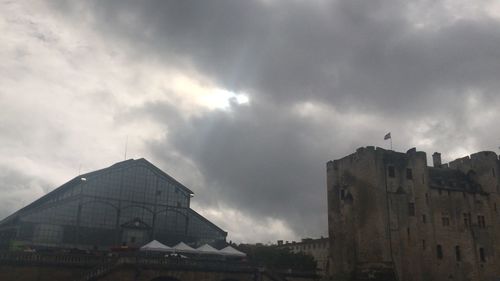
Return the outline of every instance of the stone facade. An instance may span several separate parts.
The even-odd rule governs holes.
[[[327,163],[328,216],[330,243],[330,275],[338,279],[368,279],[379,274],[387,279],[408,281],[479,280],[500,280],[500,213],[499,183],[500,161],[494,152],[479,152],[443,165],[438,152],[433,155],[434,167],[428,167],[426,153],[412,149],[403,153],[372,147],[360,148],[353,154]]]
[[[307,238],[303,239],[299,242],[292,241],[291,243],[287,241],[283,244],[283,240],[278,240],[277,248],[285,248],[289,249],[292,253],[303,253],[312,256],[317,263],[317,273],[322,276],[324,276],[328,265],[329,243],[329,238],[322,238],[317,239]]]

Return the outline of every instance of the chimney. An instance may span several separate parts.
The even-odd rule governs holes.
[[[433,162],[433,166],[437,168],[441,167],[442,163],[441,165],[441,154],[437,152],[436,152],[432,154]]]

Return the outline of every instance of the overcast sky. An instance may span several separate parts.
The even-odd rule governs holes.
[[[467,0],[354,0],[166,1],[159,0],[139,1],[0,1],[0,219],[81,173],[103,168],[124,159],[128,137],[127,158],[145,158],[193,190],[192,207],[229,232],[228,240],[265,243],[279,239],[289,240],[327,235],[325,162],[351,154],[357,147],[371,145],[388,147],[382,136],[392,131],[394,149],[400,151],[415,147],[430,154],[440,150],[445,162],[480,150],[498,151],[500,143],[500,4],[494,0],[471,1]]]

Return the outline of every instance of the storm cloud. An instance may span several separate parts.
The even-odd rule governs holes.
[[[337,0],[333,1],[117,1],[52,2],[37,5],[2,3],[7,8],[0,26],[8,35],[0,57],[10,62],[0,70],[8,86],[0,90],[0,100],[6,107],[20,109],[0,113],[3,151],[19,160],[20,155],[33,166],[52,175],[47,181],[56,186],[74,175],[75,168],[81,163],[87,169],[95,169],[117,161],[122,153],[123,139],[129,135],[132,143],[129,156],[147,158],[196,192],[194,203],[198,210],[229,231],[230,238],[241,241],[264,241],[326,235],[326,161],[344,156],[364,145],[388,146],[382,139],[385,133],[392,132],[395,149],[403,151],[412,147],[429,152],[441,151],[446,161],[480,150],[497,150],[499,129],[495,121],[499,116],[500,60],[500,7],[493,1],[479,5],[461,1]],[[34,106],[21,97],[41,99],[41,107],[53,113],[46,115],[35,109],[35,126],[26,115]],[[32,178],[18,177],[19,184],[43,177],[38,173],[31,173]],[[25,130],[11,130],[20,122],[26,126]],[[55,156],[49,159],[43,151],[51,150]],[[27,132],[42,132],[32,137]],[[53,161],[44,169],[45,161]],[[65,146],[57,147],[62,139]]]

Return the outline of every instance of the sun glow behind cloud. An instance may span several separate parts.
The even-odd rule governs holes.
[[[180,94],[183,98],[188,99],[200,106],[206,107],[210,109],[228,109],[233,101],[237,104],[249,104],[249,97],[245,94],[237,93],[218,87],[212,83],[203,82],[191,78],[182,74],[180,74],[172,80],[172,87],[175,92]]]

